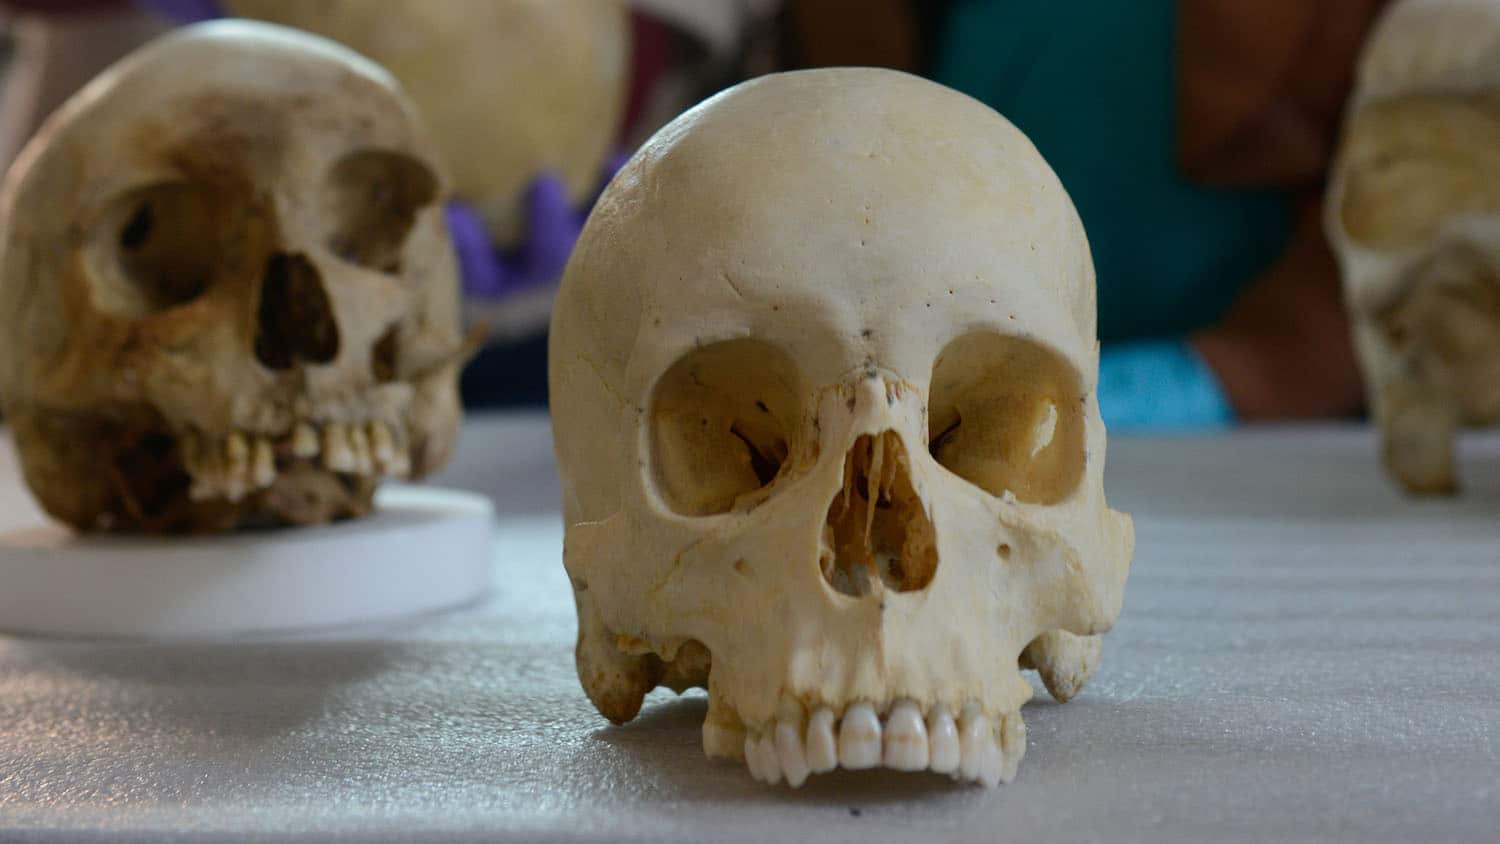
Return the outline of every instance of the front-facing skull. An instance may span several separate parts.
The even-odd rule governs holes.
[[[935,84],[888,70],[838,69],[765,76],[714,97],[659,132],[617,176],[591,217],[564,279],[552,326],[551,377],[554,429],[565,492],[566,552],[579,615],[578,670],[599,711],[616,723],[631,719],[652,687],[705,686],[710,694],[702,741],[709,756],[743,758],[758,779],[792,783],[833,767],[929,769],[991,784],[1012,777],[1025,748],[1020,708],[1032,693],[1019,668],[1035,667],[1059,700],[1078,692],[1097,664],[1099,639],[1118,615],[1133,542],[1130,519],[1106,507],[1102,486],[1106,438],[1094,396],[1097,362],[1092,264],[1081,223],[1054,174],[1023,135],[988,107]]]
[[[24,152],[5,182],[0,250],[0,397],[33,492],[52,515],[81,529],[210,530],[246,524],[320,521],[367,511],[378,476],[424,473],[446,458],[457,422],[457,279],[439,203],[444,186],[414,112],[386,73],[350,51],[322,39],[266,24],[227,22],[192,27],[150,44],[109,70],[62,107]]]
[[[1374,414],[1382,433],[1384,463],[1410,493],[1452,493],[1457,487],[1453,440],[1460,426],[1500,424],[1500,142],[1500,5],[1490,0],[1401,0],[1387,11],[1365,47],[1327,197],[1325,226],[1341,265],[1354,334]]]

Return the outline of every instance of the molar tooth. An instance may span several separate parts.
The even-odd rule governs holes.
[[[323,455],[324,465],[331,471],[343,473],[354,473],[357,469],[357,460],[351,445],[348,429],[343,424],[328,424],[323,430]]]
[[[835,718],[832,710],[827,706],[816,709],[808,720],[805,748],[807,764],[811,773],[824,773],[832,770],[838,766],[838,747],[833,730]]]
[[[850,705],[845,711],[840,727],[838,746],[839,763],[846,769],[855,770],[873,767],[881,763],[882,730],[879,719],[871,704],[862,702]]]
[[[273,447],[267,438],[259,438],[253,443],[252,454],[252,478],[255,489],[263,489],[272,485],[276,478],[276,472]]]
[[[961,756],[960,745],[957,727],[946,705],[939,703],[934,706],[927,719],[926,727],[929,740],[930,755],[929,768],[938,773],[955,773],[959,767]]]
[[[309,459],[316,457],[320,451],[320,444],[316,429],[309,423],[302,421],[296,424],[292,432],[291,449],[294,456],[298,458]]]
[[[919,709],[913,700],[900,700],[892,708],[885,723],[883,764],[889,768],[904,771],[926,770],[929,764],[929,742],[926,727]]]
[[[961,755],[959,773],[963,778],[973,780],[978,779],[984,766],[987,747],[993,743],[993,735],[988,719],[980,710],[976,704],[967,704],[964,709],[958,726]]]
[[[810,772],[799,723],[795,720],[783,719],[777,722],[774,734],[776,753],[782,770],[789,785],[795,789],[805,782]]]

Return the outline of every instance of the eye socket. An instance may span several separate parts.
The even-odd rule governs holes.
[[[437,198],[437,179],[425,165],[404,154],[375,150],[363,150],[346,155],[330,170],[324,190],[324,212],[332,227],[326,241],[330,250],[349,262],[371,269],[392,274],[400,272],[402,251],[418,212]]]
[[[654,478],[665,501],[677,513],[694,516],[723,513],[759,500],[752,495],[769,487],[780,473],[792,446],[790,436],[801,413],[796,366],[786,354],[762,341],[741,338],[696,349],[678,361],[664,375],[654,390],[649,420]]]
[[[183,182],[167,182],[136,189],[116,198],[102,213],[91,233],[87,259],[91,265],[89,276],[93,304],[102,311],[133,319],[191,302],[203,294],[223,260],[223,243],[219,232],[231,230],[244,215],[244,207],[236,198],[209,186]]]
[[[1031,340],[978,331],[956,339],[939,356],[934,367],[929,405],[930,452],[941,465],[996,497],[1009,492],[1027,503],[1053,504],[1063,500],[1078,486],[1084,467],[1084,396],[1076,370],[1055,352]]]

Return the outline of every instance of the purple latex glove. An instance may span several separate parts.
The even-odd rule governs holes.
[[[458,256],[465,296],[490,300],[501,299],[515,292],[554,283],[561,275],[597,193],[579,208],[572,207],[568,200],[566,187],[556,173],[544,172],[529,185],[523,198],[526,220],[524,239],[519,246],[509,250],[497,250],[490,242],[487,230],[476,212],[462,201],[452,200],[447,207],[448,222]],[[617,151],[605,161],[603,184],[608,182],[629,156]]]
[[[225,13],[217,0],[138,0],[139,5],[179,24],[188,24],[223,17]]]

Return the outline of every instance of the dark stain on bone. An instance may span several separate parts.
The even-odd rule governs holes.
[[[761,400],[757,400],[755,403],[756,408],[763,413],[769,413],[769,409],[765,402]]]

